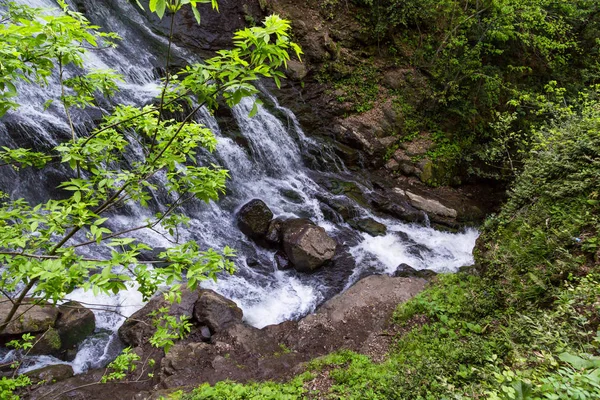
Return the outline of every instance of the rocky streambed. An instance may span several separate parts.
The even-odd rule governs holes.
[[[282,380],[302,371],[304,362],[339,349],[348,349],[365,353],[377,357],[386,352],[389,336],[384,333],[391,315],[397,305],[411,298],[424,288],[426,281],[420,277],[404,278],[385,276],[370,276],[359,281],[349,289],[327,301],[315,312],[297,321],[288,321],[258,329],[243,322],[243,313],[234,303],[210,290],[182,291],[182,302],[170,307],[170,314],[189,316],[194,325],[188,338],[176,343],[167,354],[150,346],[146,340],[152,333],[151,312],[167,304],[161,297],[155,298],[131,317],[119,330],[119,337],[141,357],[138,367],[125,383],[96,384],[104,374],[104,370],[96,370],[66,379],[61,366],[49,367],[43,371],[47,379],[64,379],[52,385],[34,387],[26,396],[32,399],[52,398],[61,399],[104,399],[113,397],[116,390],[120,399],[151,399],[173,388],[190,388],[205,382],[214,383],[228,379],[240,382],[263,380]],[[150,358],[156,362],[151,366]]]

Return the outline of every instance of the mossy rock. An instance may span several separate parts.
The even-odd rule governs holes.
[[[58,356],[61,351],[62,343],[58,331],[54,328],[49,328],[46,332],[36,335],[34,341],[35,344],[30,351],[29,355],[49,355]]]
[[[387,228],[385,225],[378,222],[371,218],[364,218],[362,219],[349,221],[349,225],[356,229],[366,233],[372,236],[385,236],[387,232]]]

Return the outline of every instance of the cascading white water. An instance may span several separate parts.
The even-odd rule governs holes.
[[[278,104],[276,99],[265,91],[264,95],[288,121],[281,121],[262,107],[254,118],[247,118],[254,99],[245,99],[233,109],[233,115],[241,134],[248,142],[247,148],[238,145],[226,132],[222,132],[216,119],[204,109],[198,119],[212,129],[218,140],[217,153],[207,157],[229,169],[232,177],[228,186],[228,196],[218,203],[193,203],[185,208],[191,220],[190,227],[182,232],[182,240],[195,240],[204,246],[218,249],[228,245],[238,250],[237,273],[232,276],[221,276],[218,282],[205,285],[236,301],[243,310],[247,323],[260,327],[305,315],[331,294],[331,283],[320,274],[309,275],[277,270],[274,261],[274,252],[257,246],[249,241],[236,227],[235,211],[250,199],[259,198],[266,202],[277,216],[309,217],[333,235],[349,227],[346,223],[326,221],[318,196],[332,196],[310,177],[317,173],[333,177],[335,173],[344,171],[343,163],[329,152],[323,151],[320,143],[305,136],[293,113]],[[432,229],[377,216],[355,203],[362,216],[371,217],[388,226],[390,232],[384,237],[372,237],[365,234],[357,235],[358,243],[349,250],[358,263],[356,269],[348,273],[337,290],[350,285],[369,268],[380,273],[392,273],[398,264],[407,263],[418,269],[427,268],[439,271],[450,271],[473,262],[471,251],[478,232],[471,230],[457,234],[439,232]],[[155,54],[155,48],[165,44],[165,39],[156,36],[145,26],[137,9],[127,1],[112,0],[90,4],[88,17],[96,24],[117,32],[125,39],[118,49],[90,54],[86,65],[91,68],[112,68],[123,74],[127,79],[115,101],[140,105],[149,102],[159,91],[152,66],[160,63],[161,54]],[[52,146],[63,140],[68,127],[59,107],[43,110],[43,99],[58,95],[57,83],[52,83],[41,91],[26,85],[19,85],[21,108],[0,120],[0,145],[14,147],[26,142],[30,146]],[[76,372],[105,365],[120,347],[115,333],[125,318],[144,305],[140,295],[132,288],[115,296],[96,296],[79,290],[68,296],[93,308],[97,319],[97,332],[80,346],[79,352],[72,364]],[[54,177],[32,172],[24,175],[11,172],[0,175],[0,188],[15,197],[24,197],[32,202],[43,201],[51,196],[57,179],[64,175],[64,171],[56,170]],[[111,218],[110,228],[114,230],[138,225],[153,212],[135,205],[130,205]],[[308,171],[303,162],[303,151],[310,146],[317,147],[330,166],[330,171]],[[167,247],[171,244],[162,236],[152,232],[137,233],[139,240],[156,247]],[[50,357],[36,358],[29,369],[45,364],[61,362]],[[91,126],[93,117],[81,112],[76,121],[81,126]],[[100,257],[107,250],[99,245],[86,250],[86,255]],[[54,2],[49,0],[26,1],[36,7],[54,7]],[[155,200],[159,207],[168,201],[168,194],[155,192]],[[140,156],[133,145],[126,157],[132,159]],[[181,58],[188,57],[184,50],[175,48]]]

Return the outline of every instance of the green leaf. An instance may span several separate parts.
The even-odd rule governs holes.
[[[192,7],[193,14],[198,24],[202,23],[201,22],[201,17],[200,13],[195,6],[192,5],[191,9]]]

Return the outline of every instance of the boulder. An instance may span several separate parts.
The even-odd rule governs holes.
[[[334,257],[337,245],[336,241],[327,235],[324,229],[305,219],[295,219],[287,221],[283,228],[283,248],[288,258],[295,269],[301,272],[310,272],[323,265]]]
[[[273,218],[273,213],[263,201],[258,199],[254,199],[242,206],[237,215],[237,225],[243,233],[252,239],[263,239],[268,231],[270,222]]]
[[[397,268],[393,275],[395,277],[412,277],[416,276],[417,270],[405,263],[401,263]]]
[[[86,308],[77,302],[72,301],[59,306],[59,314],[55,326],[58,331],[62,345],[62,349],[66,350],[74,348],[87,337],[93,333],[95,329],[95,317],[92,311]]]
[[[61,364],[53,365],[30,371],[24,374],[31,379],[33,384],[49,384],[64,380],[69,378],[73,376],[74,374],[73,368],[69,365]]]
[[[56,320],[58,316],[58,309],[50,304],[32,305],[32,299],[26,299],[17,310],[15,317],[0,334],[0,339],[4,337],[15,335],[21,335],[27,333],[38,333],[43,332],[54,326]],[[0,305],[0,321],[4,321],[8,315],[12,307],[11,302],[2,302]]]
[[[125,321],[118,331],[118,335],[121,341],[126,345],[134,347],[140,346],[146,343],[149,338],[153,335],[156,329],[152,323],[153,318],[151,314],[161,308],[165,307],[169,307],[168,315],[192,317],[195,303],[198,298],[198,291],[191,291],[187,289],[181,289],[181,302],[172,304],[165,300],[163,296],[157,296],[152,299],[141,309],[136,312]]]
[[[378,222],[372,218],[364,218],[362,219],[349,221],[349,223],[352,227],[368,234],[372,236],[385,236],[387,232],[387,228],[385,225]]]
[[[40,334],[35,335],[34,343],[33,347],[29,351],[29,355],[50,355],[60,357],[62,352],[62,345],[59,333],[55,328],[51,327],[44,332]]]
[[[414,207],[426,212],[430,213],[444,217],[453,218],[457,218],[457,211],[453,209],[447,207],[442,204],[437,200],[429,199],[423,197],[415,194],[405,190],[406,195],[409,199],[411,203]]]
[[[199,297],[194,306],[193,313],[194,318],[199,324],[208,326],[212,334],[217,333],[222,331],[228,327],[237,323],[242,323],[243,311],[238,307],[236,303],[222,296],[211,290],[198,290]]]

